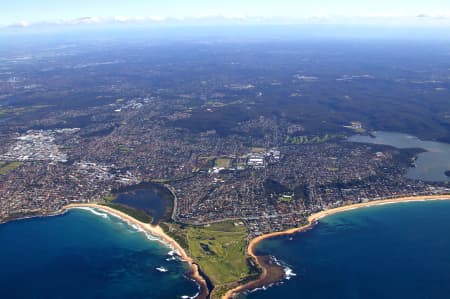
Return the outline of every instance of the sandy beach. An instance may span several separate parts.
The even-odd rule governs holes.
[[[394,198],[390,199],[376,200],[368,202],[347,205],[322,211],[313,214],[308,217],[308,222],[306,225],[284,231],[271,233],[259,236],[251,240],[249,243],[247,251],[249,256],[251,256],[262,269],[262,273],[259,279],[237,287],[228,291],[221,299],[229,299],[241,292],[251,290],[257,287],[262,287],[268,275],[268,271],[260,261],[259,257],[255,253],[255,248],[258,243],[266,239],[278,236],[288,235],[300,232],[310,228],[313,225],[319,220],[323,218],[334,214],[356,209],[374,206],[389,204],[423,201],[450,200],[450,195],[432,195],[428,196],[414,196]]]
[[[160,226],[154,226],[150,224],[139,221],[132,217],[122,212],[109,207],[97,204],[89,204],[70,204],[64,207],[62,211],[65,211],[76,208],[92,208],[101,210],[112,215],[120,218],[130,223],[138,226],[144,230],[152,235],[161,239],[165,243],[169,245],[178,252],[183,261],[189,264],[192,272],[190,274],[191,278],[195,280],[200,286],[200,290],[199,295],[195,298],[201,298],[199,299],[207,298],[208,292],[209,292],[207,286],[205,279],[200,275],[198,266],[192,258],[188,256],[186,252],[176,241],[164,232]]]

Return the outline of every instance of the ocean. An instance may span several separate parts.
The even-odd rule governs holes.
[[[120,219],[97,210],[89,210],[73,209],[62,215],[50,217],[35,218],[15,221],[0,225],[0,298],[99,298],[192,298],[198,291],[197,285],[185,276],[187,265],[171,254],[170,248],[126,223]]]
[[[245,298],[306,298],[310,299],[327,298],[358,299],[401,298],[416,299],[449,298],[450,288],[450,201],[435,201],[392,204],[353,210],[330,216],[321,220],[318,225],[307,231],[290,236],[277,237],[265,240],[257,245],[257,254],[262,255],[273,255],[294,273],[290,278],[275,286],[248,294]]]
[[[447,298],[450,291],[450,201],[435,201],[391,204],[348,211],[321,219],[317,225],[305,232],[265,240],[257,245],[257,254],[275,256],[289,271],[291,275],[281,283],[240,297],[251,298],[343,298],[347,299],[396,298],[420,299]],[[170,254],[170,248],[119,219],[97,210],[74,209],[62,215],[21,220],[0,225],[0,278],[1,298],[192,298],[198,291],[197,285],[185,276],[188,266]],[[162,266],[168,272],[159,272]]]

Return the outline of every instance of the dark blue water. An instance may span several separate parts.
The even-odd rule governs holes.
[[[406,173],[406,177],[414,180],[418,179],[428,181],[450,181],[450,177],[445,174],[446,170],[450,170],[450,144],[432,141],[424,141],[417,138],[417,137],[401,133],[377,131],[378,132],[373,132],[374,138],[369,136],[361,135],[356,135],[349,138],[348,140],[353,142],[377,144],[387,145],[399,148],[419,148],[427,151],[417,155],[417,159],[415,162],[415,167],[410,167]]]
[[[23,220],[0,225],[0,298],[137,298],[179,298],[184,295],[192,296],[197,293],[197,285],[184,276],[187,270],[185,264],[177,260],[167,260],[170,249],[156,241],[151,241],[143,234],[117,218],[101,213],[97,216],[91,212],[76,209],[60,216]],[[154,269],[161,266],[167,268],[168,272],[162,273]]]
[[[0,100],[0,106],[10,106],[16,103],[16,100],[13,98],[7,98],[9,99]]]
[[[121,204],[137,209],[142,210],[146,213],[153,218],[152,223],[157,224],[164,216],[167,212],[168,199],[164,197],[164,194],[158,189],[149,187],[130,191],[119,194],[117,198],[112,202]]]
[[[292,240],[288,237],[280,237],[263,241],[257,248],[258,254],[273,255],[287,263],[297,275],[281,285],[247,295],[248,298],[306,298],[310,299],[321,298],[369,299],[392,298],[424,299],[429,298],[450,298],[450,201],[394,204],[361,209],[334,215],[324,219],[315,227],[308,231],[294,235]]]

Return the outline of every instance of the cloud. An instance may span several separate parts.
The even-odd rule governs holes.
[[[32,23],[25,21],[20,21],[16,23],[14,23],[6,26],[4,27],[17,28],[24,28],[28,27],[32,25]]]
[[[131,17],[127,16],[101,17],[84,17],[73,19],[64,19],[49,21],[35,22],[23,21],[3,26],[0,25],[0,29],[10,28],[14,28],[18,29],[23,28],[57,27],[68,26],[88,26],[114,24],[152,24],[177,23],[175,24],[184,23],[204,23],[227,22],[260,22],[264,20],[269,20],[268,18],[256,17],[249,17],[246,15],[235,14],[231,15],[202,15],[191,17],[178,17],[176,18],[172,17],[150,16],[135,16]]]
[[[72,20],[64,21],[60,21],[59,24],[68,24],[72,25],[85,24],[97,24],[102,22],[102,19],[97,17],[83,17],[81,18],[74,19]]]
[[[163,22],[168,20],[168,18],[158,17],[159,16],[140,17],[136,17],[117,16],[113,17],[84,17],[73,19],[63,19],[50,21],[32,22],[26,21],[22,21],[15,23],[2,26],[0,24],[0,28],[27,28],[32,27],[65,26],[88,25],[108,24],[131,23],[156,23]]]
[[[431,19],[450,19],[450,12],[444,12],[440,11],[442,12],[428,12],[420,13],[416,15],[416,18]]]
[[[261,23],[274,24],[371,24],[389,25],[390,24],[409,24],[414,23],[419,24],[441,24],[450,25],[450,13],[442,13],[420,13],[416,15],[403,15],[395,13],[378,14],[346,16],[323,14],[319,14],[297,18],[291,17],[267,17],[251,16],[243,14],[214,14],[172,18],[174,17],[150,16],[130,16],[96,17],[90,17],[90,16],[73,19],[63,19],[50,21],[36,22],[22,21],[4,26],[0,25],[0,29],[10,28],[51,27],[74,26],[92,26],[106,24],[178,24],[182,23],[193,24],[210,24],[221,23],[244,24],[259,24]]]

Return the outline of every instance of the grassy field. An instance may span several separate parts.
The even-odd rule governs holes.
[[[246,241],[248,233],[245,225],[237,225],[232,222],[223,222],[204,227],[189,227],[186,234],[190,253],[192,257],[200,266],[202,270],[209,278],[215,287],[213,294],[213,298],[219,298],[222,292],[226,291],[226,286],[237,282],[251,275],[252,271],[249,267],[246,256]]]
[[[164,231],[169,235],[182,247],[187,251],[189,251],[189,248],[187,240],[187,229],[186,231],[187,226],[180,225],[180,224],[164,222],[159,223],[159,224]]]
[[[231,159],[227,158],[218,158],[214,160],[214,167],[219,168],[226,168],[224,169],[230,168],[231,164]]]
[[[0,175],[3,175],[10,171],[15,169],[19,167],[24,163],[20,162],[0,162]]]
[[[284,143],[287,144],[313,144],[322,143],[331,140],[336,139],[341,137],[342,136],[325,134],[324,136],[297,136],[293,137],[287,135]]]
[[[289,195],[283,195],[279,197],[279,199],[280,201],[289,203],[292,202],[293,198],[293,196]]]
[[[134,150],[130,147],[128,147],[124,145],[119,145],[118,150],[119,148],[119,152],[124,153],[128,153]]]
[[[105,196],[104,199],[106,203],[110,203],[116,199],[117,197],[117,196],[113,194],[109,194]]]
[[[251,265],[246,254],[246,242],[248,234],[246,227],[240,223],[236,223],[228,221],[214,224],[207,226],[182,226],[178,224],[170,223],[161,223],[161,227],[179,243],[184,248],[188,251],[190,255],[199,265],[201,269],[208,277],[214,286],[211,298],[219,298],[230,288],[234,286],[240,281],[245,281],[259,276],[259,269]]]
[[[252,147],[252,153],[264,153],[266,150],[266,148],[262,147]]]

